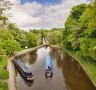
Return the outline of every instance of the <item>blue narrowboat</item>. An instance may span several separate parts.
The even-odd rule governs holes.
[[[52,65],[52,61],[50,55],[47,55],[45,62],[45,76],[47,77],[51,77],[53,74]]]
[[[14,61],[14,63],[17,67],[23,76],[25,80],[32,81],[34,80],[33,75],[30,69],[26,66],[24,62],[22,62],[17,58],[15,58]]]

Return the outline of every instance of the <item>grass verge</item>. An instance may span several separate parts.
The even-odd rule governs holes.
[[[0,90],[8,90],[8,86],[7,82],[0,81]]]
[[[9,75],[7,69],[7,59],[3,59],[5,60],[0,61],[0,90],[8,90],[8,86],[7,82]]]

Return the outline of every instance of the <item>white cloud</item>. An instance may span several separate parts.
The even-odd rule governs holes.
[[[36,2],[28,3],[22,5],[20,4],[20,0],[10,0],[13,4],[14,2],[14,5],[11,11],[13,13],[13,17],[10,18],[10,21],[17,24],[20,28],[26,29],[35,28],[49,28],[60,27],[64,27],[64,23],[66,20],[66,19],[68,16],[72,7],[81,3],[86,3],[86,0],[63,0],[62,3],[57,4],[53,5],[41,5],[41,4]]]

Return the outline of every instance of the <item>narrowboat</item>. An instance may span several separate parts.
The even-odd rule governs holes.
[[[45,62],[45,76],[47,77],[51,77],[53,74],[52,65],[52,61],[50,55],[47,55]]]
[[[15,58],[14,61],[14,63],[23,76],[25,80],[32,81],[34,80],[33,75],[30,69],[26,66],[24,62],[22,62],[17,58]]]

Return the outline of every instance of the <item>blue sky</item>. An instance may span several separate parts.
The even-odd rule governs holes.
[[[28,2],[31,3],[35,1],[39,3],[44,5],[49,4],[56,4],[61,2],[63,0],[20,0],[21,4],[24,4]]]

